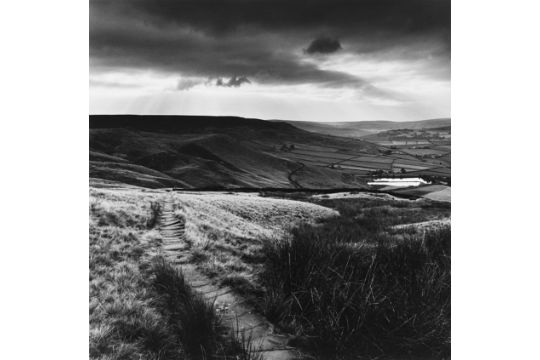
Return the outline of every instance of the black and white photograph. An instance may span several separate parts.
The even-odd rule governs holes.
[[[89,359],[275,359],[451,359],[451,122],[450,110],[451,37],[450,0],[281,1],[275,0],[174,1],[170,0],[91,0],[89,11]]]
[[[498,360],[538,358],[538,326],[540,319],[538,216],[538,111],[540,3],[523,0],[90,0],[22,1],[0,2],[1,94],[0,152],[2,159],[0,206],[2,225],[0,253],[0,359],[112,360]]]

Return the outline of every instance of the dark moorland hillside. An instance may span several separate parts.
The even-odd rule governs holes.
[[[287,123],[270,122],[262,120],[256,119],[228,116],[201,116],[137,115],[90,115],[90,129],[105,128],[129,128],[135,130],[155,132],[166,132],[183,133],[195,130],[221,130],[244,127],[251,129],[282,131],[294,131],[298,129]]]
[[[207,187],[268,187],[289,188],[297,186],[328,187],[360,187],[360,182],[340,171],[302,163],[291,156],[293,149],[304,146],[311,147],[325,146],[337,152],[346,152],[378,154],[377,146],[367,142],[309,133],[288,124],[233,117],[183,116],[90,115],[90,177],[155,188],[162,187],[200,188]]]
[[[402,174],[408,170],[412,176],[417,176],[418,172],[441,166],[441,161],[429,158],[425,159],[373,142],[305,131],[287,123],[235,117],[130,115],[90,115],[90,178],[153,188],[171,187],[192,188],[363,188],[372,173]]]

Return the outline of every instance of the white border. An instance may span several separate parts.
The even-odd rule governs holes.
[[[1,195],[2,223],[0,271],[2,289],[0,299],[0,359],[84,359],[88,357],[88,17],[88,3],[84,1],[4,1],[0,6],[1,82],[1,109],[0,142],[2,158]]]
[[[88,357],[88,26],[88,3],[77,1],[28,1],[6,1],[0,8],[2,115],[0,142],[2,158],[2,243],[0,270],[2,290],[0,316],[2,320],[0,359],[29,358],[79,359]],[[539,65],[538,39],[540,6],[535,1],[463,1],[453,0],[452,87],[453,155],[453,259],[452,338],[454,359],[531,359],[537,357],[538,324],[540,319],[538,226],[540,205],[536,180],[538,175]]]
[[[452,1],[452,174],[452,230],[453,234],[452,261],[452,355],[454,359],[531,359],[539,357],[537,346],[539,314],[539,247],[538,243],[539,201],[536,183],[538,172],[538,86],[539,48],[538,43],[540,7],[536,1]]]

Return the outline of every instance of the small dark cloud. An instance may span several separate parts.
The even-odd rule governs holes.
[[[309,46],[305,51],[306,53],[311,54],[328,54],[336,52],[342,48],[339,40],[328,37],[319,37],[311,42]]]
[[[243,76],[232,76],[228,81],[224,81],[222,78],[218,78],[216,81],[215,85],[217,86],[230,87],[238,87],[244,84],[245,83],[251,83],[251,82],[247,77]]]

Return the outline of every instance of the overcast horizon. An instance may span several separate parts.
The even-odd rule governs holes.
[[[375,120],[408,121],[450,117],[450,0],[423,0],[305,1],[225,0],[221,1],[121,0],[90,0],[90,114],[210,115],[309,121],[366,121]]]

